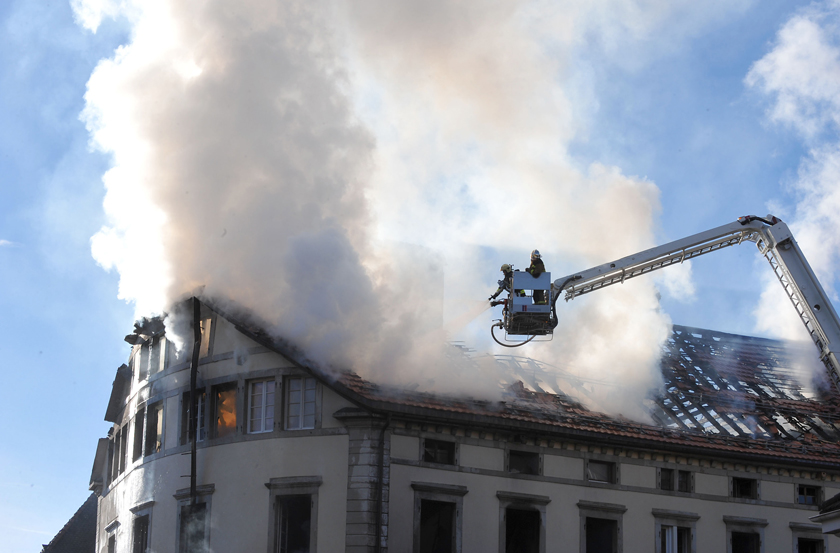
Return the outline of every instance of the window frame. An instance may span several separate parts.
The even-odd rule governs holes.
[[[794,493],[795,491],[795,504],[810,507],[820,507],[823,502],[823,498],[824,488],[821,486],[805,483],[796,483]],[[807,488],[813,488],[815,491],[815,503],[811,504],[799,501],[799,499],[802,495],[799,490],[804,487]]]
[[[541,476],[543,473],[543,457],[539,451],[533,451],[516,448],[506,448],[505,455],[505,471],[509,474],[514,474],[532,476]],[[525,472],[512,472],[510,460],[512,454],[514,455],[519,455],[536,456],[537,473]]]
[[[420,462],[427,464],[449,466],[459,466],[459,443],[455,440],[440,439],[439,437],[427,437],[423,436],[420,440]],[[428,442],[447,444],[452,444],[452,463],[447,462],[443,463],[436,461],[425,461],[427,445]]]
[[[283,377],[282,393],[283,403],[283,419],[282,426],[284,430],[290,431],[313,430],[321,427],[322,388],[318,379],[310,375],[293,374]],[[289,423],[290,419],[289,411],[291,404],[290,400],[291,384],[295,380],[300,380],[302,385],[301,392],[301,414],[299,415],[300,425],[296,427],[290,427]],[[305,397],[306,385],[308,378],[314,381],[314,422],[312,427],[304,426]]]
[[[655,553],[666,553],[661,550],[661,543],[660,534],[663,526],[667,526],[679,528],[689,528],[690,532],[691,544],[689,553],[696,553],[697,541],[697,537],[696,524],[700,517],[697,513],[653,508],[652,512],[655,522]]]
[[[135,414],[133,428],[134,430],[132,456],[132,462],[136,462],[143,459],[143,454],[145,446],[145,421],[146,407],[145,404],[137,408]]]
[[[210,432],[210,438],[214,440],[227,440],[234,439],[239,435],[241,426],[241,406],[242,402],[240,396],[241,387],[237,380],[227,380],[210,386],[211,392],[210,396],[212,417],[212,423],[209,428]],[[219,415],[219,400],[218,395],[220,391],[233,391],[233,395],[235,403],[233,411],[235,419],[232,431],[224,436],[219,436],[218,413]]]
[[[612,520],[617,522],[616,553],[623,553],[623,514],[627,511],[627,507],[623,505],[607,503],[579,500],[577,503],[580,518],[579,527],[580,544],[579,549],[580,553],[586,553],[586,518],[592,518]]]
[[[817,524],[790,522],[789,526],[792,536],[792,551],[798,553],[798,543],[799,539],[806,539],[818,541],[822,541],[823,545],[823,553],[827,553],[829,550],[828,538],[829,534],[823,534],[821,525]]]
[[[546,549],[546,530],[547,524],[546,507],[551,501],[550,497],[546,496],[502,491],[497,491],[496,495],[499,501],[499,553],[505,553],[506,541],[506,513],[508,509],[532,511],[537,511],[540,515],[540,534],[539,553],[545,553]]]
[[[756,501],[761,498],[760,487],[760,479],[747,477],[731,476],[729,479],[729,497],[735,499],[740,499],[750,501]],[[744,482],[749,481],[751,482],[752,492],[752,496],[748,497],[740,495],[736,495],[737,486],[736,485],[736,481]]]
[[[274,432],[277,425],[276,415],[277,393],[277,379],[273,377],[257,378],[246,381],[245,424],[246,434],[264,434]],[[263,430],[252,430],[251,426],[252,386],[259,383],[263,383],[262,418]],[[272,387],[271,394],[273,397],[271,407],[267,407],[266,399],[269,387]],[[270,428],[265,429],[265,421],[270,414],[271,422]],[[316,411],[317,409],[317,392],[316,394]]]
[[[269,517],[267,547],[267,553],[275,553],[277,549],[276,541],[277,511],[276,507],[278,498],[283,496],[300,495],[309,495],[311,500],[310,513],[310,546],[309,553],[317,553],[318,507],[318,491],[323,482],[322,476],[300,476],[298,477],[285,477],[271,478],[265,485],[268,490],[268,507]]]
[[[205,484],[196,487],[196,504],[205,503],[204,543],[210,545],[211,533],[212,496],[215,490],[215,484]],[[178,489],[173,496],[177,502],[175,538],[175,552],[181,552],[181,533],[182,515],[183,507],[189,506],[191,501],[190,492],[190,488]]]
[[[153,402],[148,402],[145,406],[144,436],[143,439],[143,458],[163,453],[165,448],[165,417],[164,400],[160,399]],[[159,437],[160,449],[156,451],[150,451],[150,444],[152,443],[151,436],[150,414],[153,409],[157,412],[157,425],[160,430],[159,434],[155,428],[155,437]]]
[[[584,467],[584,478],[586,482],[604,485],[616,485],[620,483],[619,474],[619,464],[613,461],[609,461],[587,458]],[[600,465],[608,465],[610,469],[610,474],[611,480],[609,481],[595,480],[590,478],[590,465],[593,463]]]
[[[131,553],[138,553],[134,550],[136,537],[135,535],[136,529],[136,520],[143,517],[148,518],[146,540],[146,547],[145,551],[140,553],[149,553],[152,551],[151,546],[152,514],[152,508],[155,502],[153,501],[148,501],[130,508],[131,513],[133,514],[131,528]]]
[[[207,417],[208,413],[207,406],[207,395],[206,386],[196,386],[196,390],[198,397],[198,418],[196,427],[198,434],[197,443],[203,443],[207,438]],[[191,439],[189,433],[189,411],[191,406],[190,391],[188,390],[181,394],[179,443],[181,446],[191,444]]]
[[[759,553],[765,553],[765,548],[764,529],[768,524],[768,520],[756,518],[735,516],[723,515],[722,519],[726,526],[726,553],[732,553],[732,533],[751,533],[758,534],[759,538]]]

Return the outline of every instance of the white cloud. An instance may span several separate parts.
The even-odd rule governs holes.
[[[7,240],[3,239],[0,239],[0,247],[15,247],[20,245],[20,244]]]

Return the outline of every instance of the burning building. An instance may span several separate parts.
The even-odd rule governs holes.
[[[296,352],[261,329],[204,302],[199,314],[201,333],[197,352],[176,353],[160,320],[143,320],[127,338],[133,347],[127,364],[118,368],[105,418],[114,425],[97,447],[90,488],[98,495],[97,553],[164,551],[375,552],[611,552],[654,551],[658,553],[828,551],[829,541],[813,521],[823,501],[840,493],[840,398],[832,388],[810,391],[798,382],[789,353],[776,341],[675,326],[661,361],[665,389],[647,404],[652,423],[644,424],[587,410],[580,399],[611,383],[583,379],[521,356],[494,357],[517,384],[504,387],[502,401],[484,401],[379,386],[352,373],[326,373],[301,361]],[[191,354],[198,358],[196,386],[191,387]]]

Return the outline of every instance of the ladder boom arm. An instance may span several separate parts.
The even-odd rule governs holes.
[[[564,293],[566,301],[585,294],[709,253],[747,241],[754,242],[770,264],[792,304],[820,352],[820,356],[836,388],[840,389],[840,320],[831,302],[795,240],[788,226],[777,218],[768,215],[766,219],[750,216],[742,217],[737,221],[659,246],[558,279],[552,285],[553,303]]]

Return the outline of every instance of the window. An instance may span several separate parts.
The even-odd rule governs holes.
[[[800,484],[797,487],[797,503],[805,505],[820,505],[820,487]]]
[[[692,492],[692,472],[688,471],[668,469],[663,468],[659,470],[659,486],[661,490],[668,491],[677,491],[687,493]]]
[[[508,492],[496,492],[500,503],[501,517],[499,547],[501,553],[539,553],[545,551],[545,534],[546,506],[550,501],[549,497]]]
[[[824,541],[820,539],[798,538],[797,541],[797,553],[824,553]]]
[[[166,354],[166,346],[167,342],[163,334],[150,339],[145,343],[138,346],[138,350],[135,356],[134,361],[139,380],[143,381],[156,374],[165,368]]]
[[[109,445],[109,481],[112,481],[125,471],[125,460],[127,453],[127,437],[128,427],[125,425],[118,430],[114,436],[112,441]]]
[[[617,553],[618,549],[618,524],[616,520],[598,518],[594,517],[587,517],[585,524],[586,553]]]
[[[274,424],[275,384],[274,378],[269,380],[255,381],[249,383],[248,407],[248,433],[255,433],[272,432]]]
[[[677,490],[680,492],[691,493],[693,489],[692,482],[692,471],[687,471],[679,470],[677,473]]]
[[[318,489],[322,482],[320,475],[313,477],[295,477],[273,478],[266,485],[270,492],[269,499],[273,523],[269,525],[268,542],[273,553],[309,553],[316,550]]]
[[[589,460],[587,464],[587,480],[594,482],[612,483],[616,483],[616,476],[615,463]]]
[[[505,515],[506,536],[505,553],[540,553],[541,518],[539,511],[511,508],[506,508]]]
[[[311,517],[311,497],[307,495],[285,495],[276,497],[275,513],[276,537],[277,541],[275,549],[276,553],[310,553]]]
[[[115,440],[112,438],[108,438],[108,456],[106,472],[106,480],[108,486],[114,480],[115,476],[114,466],[115,462]]]
[[[670,491],[674,490],[673,480],[674,482],[674,471],[671,469],[660,469],[660,478],[659,478],[661,490]]]
[[[180,506],[179,529],[179,553],[206,553],[208,544],[207,541],[207,506],[205,502],[198,502],[193,506],[188,504]]]
[[[200,321],[201,337],[199,352],[200,358],[205,358],[211,354],[211,340],[212,336],[211,333],[213,325],[212,326],[213,321],[212,318],[205,318]]]
[[[191,407],[190,392],[185,392],[182,397],[181,416],[181,444],[186,444],[191,443],[190,424],[190,411]],[[205,414],[206,394],[202,389],[197,395],[197,411],[198,417],[197,422],[197,442],[203,442],[206,436]]]
[[[580,500],[577,504],[580,516],[580,532],[581,540],[580,551],[584,553],[623,553],[623,515],[627,510],[626,506],[613,504]]]
[[[315,428],[316,416],[316,379],[312,377],[289,377],[286,382],[287,386],[286,399],[286,429],[308,429]]]
[[[655,519],[655,527],[657,539],[656,546],[656,553],[694,553],[694,538],[696,527],[696,521],[701,517],[697,514],[685,512],[659,509],[653,509],[652,513]]]
[[[147,553],[149,545],[149,515],[144,515],[135,517],[133,525],[133,538],[132,553]]]
[[[210,528],[212,495],[216,489],[214,484],[197,485],[195,506],[191,505],[190,488],[178,489],[174,495],[178,503],[177,517],[176,550],[180,553],[206,553],[210,550]]]
[[[758,486],[757,480],[753,479],[732,477],[732,497],[736,498],[757,499],[758,497]]]
[[[539,453],[522,451],[510,450],[508,453],[508,471],[512,473],[516,473],[534,475],[540,475],[540,457]]]
[[[135,461],[141,458],[143,454],[144,420],[145,422],[145,406],[137,411],[135,416],[134,431],[134,437],[133,460]]]
[[[163,405],[161,401],[147,407],[146,433],[145,446],[145,455],[150,455],[162,451],[163,429]]]
[[[727,553],[763,553],[764,549],[764,530],[768,523],[767,519],[724,515],[723,520],[726,525],[727,533]]]
[[[752,532],[731,532],[731,549],[732,553],[760,553],[760,538],[759,534]]]
[[[107,553],[116,553],[116,537],[113,533],[108,536],[107,549]]]
[[[455,450],[456,446],[455,442],[430,439],[424,439],[423,444],[423,461],[426,462],[452,465],[456,464],[455,455]]]
[[[236,383],[232,382],[214,387],[214,437],[221,438],[234,435],[236,431],[236,419],[237,415],[236,404],[237,395],[236,390]]]
[[[455,513],[456,503],[430,500],[421,500],[420,504],[419,553],[450,553],[454,551],[455,541]]]

